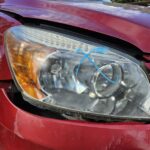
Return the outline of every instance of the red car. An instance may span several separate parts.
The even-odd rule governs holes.
[[[104,3],[96,1],[88,2],[73,2],[42,0],[0,0],[0,150],[28,150],[32,149],[41,150],[49,149],[54,150],[150,150],[150,86],[149,82],[150,62],[150,11],[148,7],[125,5],[110,3]]]

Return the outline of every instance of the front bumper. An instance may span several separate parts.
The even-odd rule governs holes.
[[[18,149],[25,150],[29,149],[44,150],[48,149],[55,150],[121,150],[148,150],[150,146],[150,125],[139,123],[89,123],[85,122],[69,121],[59,120],[37,116],[24,111],[14,105],[8,98],[4,90],[0,89],[0,134],[0,150],[14,150]]]

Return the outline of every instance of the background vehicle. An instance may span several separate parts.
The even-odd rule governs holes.
[[[4,0],[0,2],[0,149],[8,150],[19,149],[23,150],[32,149],[45,150],[43,149],[62,150],[83,150],[118,149],[125,150],[130,149],[141,150],[148,150],[150,145],[149,136],[150,136],[149,113],[149,62],[150,46],[149,42],[150,36],[150,19],[149,8],[141,7],[134,7],[125,5],[94,2],[56,2],[44,0],[38,0],[34,1],[26,0]],[[69,98],[67,104],[65,101],[56,101],[56,103],[48,103],[49,98],[40,100],[46,95],[50,93],[44,82],[40,77],[49,70],[46,67],[38,74],[39,80],[35,83],[34,77],[37,77],[37,71],[32,72],[41,65],[48,64],[52,64],[53,62],[57,63],[52,67],[54,74],[65,68],[68,71],[64,76],[68,79],[69,70],[78,62],[78,66],[74,67],[76,77],[80,78],[75,83],[81,88],[81,92],[69,85],[74,85],[72,80],[66,84],[65,88],[60,88],[58,92],[62,90],[67,91],[71,96],[66,96],[63,92],[59,100]],[[120,80],[125,69],[119,69],[122,64],[129,64],[126,68],[131,70],[130,75],[126,77],[129,85],[133,81],[137,83],[129,88],[135,92],[136,98],[130,96],[132,104],[129,108],[125,100],[120,103],[120,96],[115,96],[117,100],[111,97],[112,103],[108,103],[107,107],[92,111],[88,110],[84,111],[84,107],[90,108],[86,102],[83,106],[69,101],[72,98],[77,98],[73,94],[75,89],[79,99],[86,100],[81,97],[83,90],[86,94],[90,88],[89,96],[95,102],[95,93],[100,97],[97,85],[94,81],[107,81],[109,84],[108,89],[101,90],[102,96],[109,97],[107,90],[114,94],[122,93],[124,100],[130,92],[128,87],[126,89]],[[55,46],[58,50],[53,56],[48,53],[56,50],[48,48],[53,44],[47,38],[51,39],[55,41],[59,41]],[[93,78],[95,85],[89,84],[83,83],[84,79],[90,74],[95,75]],[[74,50],[65,51],[65,43],[69,44],[73,43],[75,46]],[[104,62],[102,62],[101,73],[96,67],[99,61],[101,62],[97,56],[103,58]],[[36,66],[32,66],[35,62],[36,58],[45,58],[40,65],[41,59],[38,59]],[[111,60],[111,65],[112,69],[105,63]],[[29,52],[35,52],[33,60]],[[65,64],[66,60],[70,68],[66,68]],[[67,50],[73,47],[67,45]],[[82,62],[83,58],[86,59],[86,63]],[[76,47],[76,45],[83,45],[83,47]],[[61,84],[54,84],[55,88]],[[42,87],[39,91],[39,82]],[[25,72],[27,67],[30,72]],[[119,82],[123,87],[118,86]],[[85,68],[80,73],[83,66]],[[98,78],[100,74],[103,78]],[[128,111],[123,111],[126,107]],[[103,113],[98,111],[103,109]],[[89,53],[86,51],[89,47]],[[68,61],[71,57],[72,61]],[[117,76],[113,76],[116,72]],[[56,78],[58,82],[60,78]],[[87,94],[82,95],[87,97]],[[44,46],[49,44],[46,48]],[[116,106],[115,109],[112,105]],[[63,65],[63,67],[57,67]],[[74,108],[75,104],[76,110]]]

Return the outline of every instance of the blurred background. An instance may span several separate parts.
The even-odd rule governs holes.
[[[150,0],[112,0],[112,2],[123,3],[128,3],[140,5],[145,6],[149,6],[150,4]]]

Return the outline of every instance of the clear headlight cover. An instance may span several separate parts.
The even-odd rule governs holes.
[[[133,59],[122,53],[110,47],[106,46],[101,43],[96,44],[89,41],[59,33],[25,26],[17,26],[9,29],[5,35],[5,43],[7,51],[7,55],[11,70],[17,86],[21,92],[25,100],[37,106],[65,113],[77,113],[81,115],[86,115],[92,117],[110,117],[136,119],[140,119],[149,118],[150,98],[150,89],[149,82],[145,73],[139,65]]]

